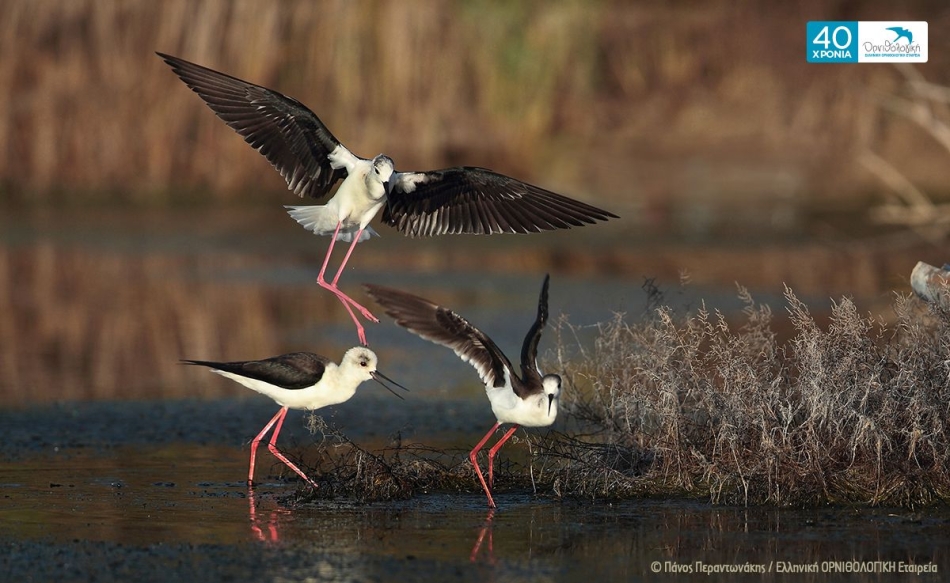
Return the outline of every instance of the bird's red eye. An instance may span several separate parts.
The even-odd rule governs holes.
[[[368,363],[366,362],[368,361],[360,361],[360,366],[362,367],[366,367]]]

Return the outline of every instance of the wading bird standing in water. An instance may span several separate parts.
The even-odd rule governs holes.
[[[233,380],[274,400],[281,408],[252,441],[247,485],[253,485],[255,463],[257,447],[268,431],[274,427],[268,448],[273,455],[315,488],[317,484],[276,449],[276,442],[288,409],[313,410],[347,401],[354,395],[358,386],[366,380],[373,379],[395,395],[402,398],[382,381],[387,381],[404,390],[409,390],[377,371],[377,355],[366,347],[353,347],[345,353],[339,366],[325,357],[307,352],[290,353],[262,360],[231,362],[218,362],[184,359],[182,363],[210,367],[213,372]]]
[[[187,86],[197,93],[213,111],[273,165],[297,195],[324,198],[339,180],[343,181],[325,206],[288,206],[290,215],[307,229],[318,235],[331,235],[331,241],[316,282],[337,296],[355,323],[360,343],[366,345],[365,331],[353,311],[353,307],[370,321],[379,322],[371,312],[338,289],[338,282],[356,244],[377,234],[368,224],[381,209],[384,223],[411,237],[457,234],[529,233],[580,226],[618,217],[610,212],[479,167],[458,167],[422,172],[396,172],[392,158],[382,154],[368,160],[355,155],[340,143],[313,112],[297,100],[271,90],[166,54],[158,53]],[[329,284],[324,277],[336,240],[350,243],[340,267]]]
[[[365,283],[364,288],[400,326],[425,339],[452,349],[462,360],[471,363],[485,384],[488,397],[497,421],[470,453],[469,457],[487,497],[489,507],[496,508],[491,492],[493,480],[493,459],[500,448],[514,433],[520,425],[528,427],[549,427],[556,419],[562,379],[556,374],[543,375],[536,362],[539,341],[548,317],[548,291],[549,277],[545,276],[541,291],[536,318],[524,340],[521,355],[521,376],[519,377],[510,361],[490,338],[457,313],[419,297],[398,290]],[[488,455],[488,482],[484,477],[477,463],[477,455],[502,423],[514,424],[490,449]]]

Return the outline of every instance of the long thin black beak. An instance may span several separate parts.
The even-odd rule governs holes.
[[[551,408],[553,404],[555,397],[552,393],[548,395],[549,400],[548,409],[548,414],[549,416],[551,412]]]
[[[375,381],[377,382],[398,398],[403,399],[401,395],[397,393],[388,385],[382,381],[386,381],[405,391],[409,392],[409,389],[392,380],[379,371],[378,370],[370,373]]]

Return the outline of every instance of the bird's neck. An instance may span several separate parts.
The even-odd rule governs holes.
[[[352,395],[356,390],[358,386],[364,382],[365,377],[360,370],[356,370],[343,367],[337,367],[333,370],[333,374],[336,381],[336,385],[341,392],[346,392]]]
[[[381,200],[386,194],[385,187],[376,174],[370,170],[366,174],[364,178],[364,184],[368,195],[374,200]]]

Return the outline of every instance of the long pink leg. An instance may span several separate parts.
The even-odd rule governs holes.
[[[348,303],[349,298],[336,290],[326,288],[334,292],[350,316],[357,329],[358,339],[362,346],[369,346],[365,336],[365,329],[359,321]]]
[[[502,446],[515,432],[520,427],[516,424],[509,430],[505,434],[489,451],[488,458],[488,484],[493,487],[493,460],[497,452]]]
[[[354,237],[335,276],[330,285],[339,292],[339,296],[351,304],[367,319],[377,324],[379,321],[370,311],[339,290],[337,286],[338,281],[343,272],[348,261],[364,229],[360,228]]]
[[[492,436],[501,423],[496,422],[483,438],[473,449],[468,456],[473,466],[481,484],[486,494],[490,508],[496,508],[496,506],[491,495],[490,489],[486,482],[482,473],[478,466],[476,457],[478,452],[482,449],[485,444]]]
[[[320,285],[331,289],[324,279],[324,275],[335,244],[336,238],[343,223],[339,222],[331,238],[330,243],[325,258],[318,276],[317,281]]]
[[[283,407],[275,415],[265,426],[252,442],[251,446],[250,463],[248,478],[247,482],[249,486],[253,486],[253,481],[255,465],[256,454],[259,443],[263,438],[264,436],[279,419],[286,415],[287,407]]]
[[[284,406],[279,413],[279,418],[269,443],[268,448],[274,456],[285,464],[300,476],[313,487],[317,489],[317,484],[305,474],[294,464],[287,459],[284,455],[280,453],[275,444],[282,426],[283,422],[289,408]]]
[[[367,309],[350,298],[337,287],[337,282],[363,230],[361,229],[356,235],[347,252],[343,261],[332,282],[328,283],[325,279],[325,272],[334,247],[337,236],[343,223],[338,223],[334,232],[323,263],[317,279],[318,285],[332,292],[341,302],[345,307],[356,327],[359,340],[362,345],[367,345],[364,328],[355,315],[349,304],[351,304],[359,310],[364,317],[374,322],[380,321]]]

